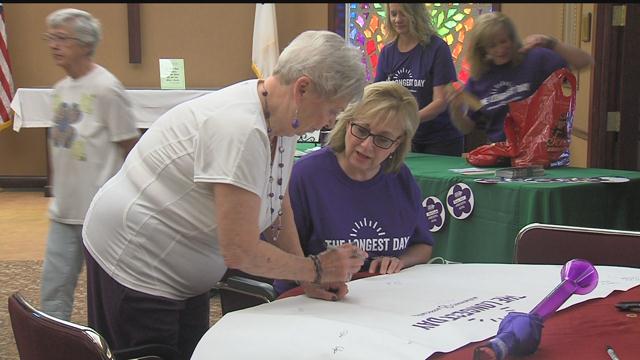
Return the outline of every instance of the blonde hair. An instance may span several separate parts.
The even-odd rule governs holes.
[[[486,73],[493,64],[492,60],[488,58],[488,49],[493,43],[496,33],[504,28],[509,38],[513,42],[511,61],[513,67],[521,63],[523,59],[523,54],[519,53],[522,43],[518,35],[514,24],[507,16],[499,12],[484,13],[478,17],[474,26],[467,37],[465,48],[466,58],[470,65],[472,77],[477,79]]]
[[[431,36],[437,33],[433,25],[429,10],[424,3],[400,3],[401,11],[406,15],[409,20],[409,34],[417,39],[424,46],[430,44]],[[385,43],[391,42],[397,38],[398,34],[391,23],[390,5],[388,2],[385,6],[387,15],[385,21],[386,30]]]
[[[383,163],[383,172],[397,172],[403,163],[407,153],[410,151],[412,138],[419,124],[418,105],[414,97],[408,89],[394,81],[384,81],[370,84],[365,87],[363,97],[360,101],[349,104],[345,110],[338,116],[336,124],[330,133],[327,145],[336,153],[344,152],[346,147],[345,137],[351,122],[357,119],[368,119],[376,122],[401,121],[404,132],[398,146],[390,159]]]

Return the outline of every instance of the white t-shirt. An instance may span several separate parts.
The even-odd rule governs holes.
[[[277,196],[285,192],[294,158],[296,137],[281,137],[283,153],[276,153],[272,168],[266,124],[257,92],[257,80],[248,80],[176,106],[158,119],[141,138],[124,163],[121,170],[101,188],[92,203],[87,215],[83,231],[84,244],[95,259],[116,281],[134,290],[179,300],[201,294],[211,289],[227,270],[220,252],[212,183],[224,183],[234,185],[259,195],[261,199],[259,231],[263,231],[276,219],[281,203]],[[268,196],[269,191],[275,193],[274,199]],[[274,178],[273,183],[268,181],[271,173]],[[281,175],[282,185],[276,183]]]
[[[96,65],[89,73],[78,79],[67,77],[56,83],[52,94],[53,114],[53,125],[49,130],[49,147],[52,170],[53,197],[49,207],[50,218],[61,223],[81,225],[93,196],[104,183],[119,170],[125,158],[117,142],[133,138],[139,135],[129,100],[123,86],[117,78],[103,67]]]

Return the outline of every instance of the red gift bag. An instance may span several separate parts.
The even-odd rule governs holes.
[[[511,158],[511,166],[518,167],[541,165],[546,168],[564,166],[569,165],[569,148],[575,108],[576,88],[576,79],[569,69],[564,68],[555,71],[542,83],[535,93],[525,99],[509,103],[509,112],[505,118],[504,129],[507,140],[503,142],[481,146],[469,152],[468,161],[474,166],[489,166],[496,165],[500,158]]]
[[[514,139],[513,128],[504,126],[507,140],[503,142],[498,142],[480,146],[469,152],[467,159],[469,163],[475,166],[509,166],[505,162],[517,155],[517,149],[510,139]]]

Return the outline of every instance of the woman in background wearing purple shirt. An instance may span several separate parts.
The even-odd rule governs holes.
[[[494,12],[481,15],[467,38],[466,56],[471,66],[471,76],[464,89],[478,98],[482,106],[478,111],[469,112],[459,92],[453,95],[449,104],[449,111],[452,121],[464,134],[468,134],[476,127],[485,131],[489,142],[497,142],[506,140],[504,129],[504,120],[508,110],[508,103],[526,98],[532,95],[538,88],[554,71],[567,66],[578,70],[593,64],[593,58],[587,53],[576,47],[559,42],[551,36],[537,34],[528,36],[522,43],[512,21],[502,13]]]
[[[428,9],[422,3],[386,3],[387,17],[385,23],[387,28],[386,43],[380,54],[374,81],[394,81],[406,87],[418,101],[420,124],[412,141],[412,151],[415,152],[455,156],[460,156],[464,146],[463,134],[451,123],[447,109],[447,85],[457,80],[456,73],[449,47],[436,33],[431,21]]]

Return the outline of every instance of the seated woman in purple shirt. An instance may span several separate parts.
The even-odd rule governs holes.
[[[350,104],[338,117],[336,126],[331,132],[327,146],[303,157],[294,164],[289,185],[289,195],[302,248],[305,254],[318,254],[331,247],[347,243],[355,244],[369,254],[369,259],[360,270],[385,274],[398,272],[404,268],[427,262],[431,256],[434,241],[429,231],[420,189],[403,160],[411,147],[411,139],[419,124],[416,100],[406,88],[394,82],[380,82],[368,85],[360,102]],[[276,280],[273,286],[281,293],[297,285],[293,282]]]
[[[386,38],[387,42],[381,52],[376,70],[375,82],[388,80],[398,82],[409,90],[418,102],[420,123],[412,142],[412,151],[415,152],[454,156],[460,156],[463,150],[464,141],[463,136],[450,120],[447,110],[447,85],[456,80],[456,72],[449,46],[437,34],[431,22],[430,13],[423,3],[392,3],[386,5],[388,16],[385,22],[387,29]]]
[[[537,34],[531,35],[521,42],[512,21],[502,13],[494,12],[481,15],[468,36],[466,57],[471,66],[471,76],[464,89],[478,98],[482,106],[478,111],[469,112],[459,92],[452,95],[449,105],[449,111],[452,121],[465,135],[477,127],[485,131],[489,142],[497,142],[506,140],[504,132],[504,120],[508,111],[508,103],[526,98],[532,95],[544,81],[555,71],[566,66],[578,70],[593,64],[593,58],[587,53],[576,47],[562,43],[549,36]]]

